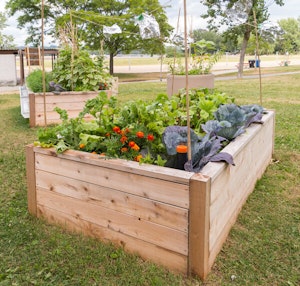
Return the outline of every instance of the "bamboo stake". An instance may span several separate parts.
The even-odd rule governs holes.
[[[190,126],[190,122],[189,103],[189,94],[188,75],[188,57],[187,38],[187,17],[186,0],[184,0],[184,33],[185,53],[185,65],[186,85],[186,103],[187,123],[187,132],[188,138],[187,136],[188,144],[188,161],[190,161],[192,160],[191,151],[191,141]]]
[[[71,60],[71,88],[72,92],[74,90],[73,77],[74,61],[75,45],[75,36],[73,24],[72,18],[72,14],[70,10],[70,18],[71,32],[72,44],[71,42],[72,47]]]
[[[259,78],[260,94],[260,105],[262,105],[262,79],[261,75],[260,58],[259,45],[258,36],[257,23],[256,14],[255,10],[253,10],[254,22],[256,38],[256,50],[257,58],[259,65],[258,63],[259,74]]]
[[[43,91],[43,95],[44,111],[44,120],[45,126],[47,126],[47,122],[46,105],[46,91],[45,74],[44,56],[44,0],[42,0],[41,7],[41,16],[42,22],[41,29],[41,33],[42,51],[41,55],[42,71]]]
[[[174,47],[174,52],[173,65],[173,69],[174,69],[175,69],[176,61],[177,52],[176,51],[176,47]],[[171,94],[172,97],[174,90],[174,79],[175,75],[173,70],[172,79]],[[180,15],[181,9],[179,9],[177,23],[176,32],[178,35],[179,25]]]

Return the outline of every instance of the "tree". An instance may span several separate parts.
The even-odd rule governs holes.
[[[6,22],[6,18],[4,14],[0,12],[0,49],[5,49],[14,48],[15,45],[13,43],[14,39],[13,36],[9,35],[6,35],[1,32],[6,26],[7,28]]]
[[[243,70],[243,62],[244,64],[246,50],[251,33],[255,35],[261,24],[265,22],[269,17],[268,8],[270,1],[260,0],[207,0],[203,3],[208,7],[206,14],[202,15],[202,17],[208,19],[208,28],[217,30],[222,27],[227,29],[224,33],[225,38],[230,41],[236,42],[238,37],[242,35],[242,42],[240,52],[240,57],[238,71],[238,76],[242,78]],[[276,4],[281,6],[284,5],[283,0],[273,0]]]
[[[47,32],[52,35],[59,35],[60,29],[67,25],[75,25],[78,32],[78,38],[84,45],[93,50],[98,49],[103,45],[104,49],[110,54],[110,73],[113,74],[113,58],[120,52],[128,52],[138,49],[150,53],[162,53],[164,48],[163,44],[165,40],[170,34],[173,28],[167,23],[167,18],[163,9],[158,0],[82,0],[76,1],[54,0],[47,0],[45,6],[45,21],[48,27]],[[18,22],[21,27],[30,24],[28,31],[31,37],[29,40],[38,44],[40,40],[40,33],[37,33],[40,16],[40,5],[36,4],[36,0],[8,0],[7,7],[12,15],[17,12],[23,14],[18,18]],[[159,24],[160,32],[160,37],[148,39],[143,39],[140,34],[138,25],[136,25],[136,17],[142,15],[142,12],[153,16]],[[104,26],[110,27],[116,23],[121,29],[122,33],[118,34],[104,35],[103,30]]]
[[[300,19],[297,20],[293,18],[289,18],[287,19],[283,19],[278,21],[278,23],[283,32],[283,33],[279,39],[278,39],[276,47],[276,51],[283,54],[288,52],[289,53],[295,53],[299,52],[300,48]]]
[[[195,42],[199,41],[203,39],[207,41],[211,41],[215,43],[215,46],[216,50],[221,50],[222,48],[222,40],[223,40],[222,36],[218,33],[214,31],[209,31],[205,29],[195,29],[197,30],[193,30],[192,37],[194,41]]]
[[[113,74],[113,57],[122,52],[128,53],[133,50],[140,50],[152,54],[156,53],[161,54],[164,52],[164,44],[173,29],[167,22],[167,18],[163,9],[158,0],[143,0],[115,1],[108,0],[102,1],[100,6],[97,1],[94,0],[87,8],[87,12],[75,14],[74,20],[79,23],[85,23],[86,27],[85,32],[82,38],[91,49],[97,49],[102,42],[104,47],[109,53],[110,59],[110,73]],[[145,39],[141,37],[137,23],[137,17],[142,15],[142,12],[153,16],[159,25],[160,37]],[[122,33],[106,35],[103,32],[103,27],[106,26],[110,27],[116,23],[121,29]]]

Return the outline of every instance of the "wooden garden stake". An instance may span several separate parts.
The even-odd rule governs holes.
[[[188,161],[190,161],[192,160],[191,151],[191,144],[190,127],[190,123],[189,104],[189,95],[188,76],[188,57],[187,38],[187,19],[186,0],[184,0],[184,33],[185,53],[185,65],[186,85],[186,103],[187,123],[187,131],[188,139],[187,137],[188,143]]]
[[[47,126],[47,121],[46,104],[46,91],[45,74],[44,56],[44,0],[42,0],[41,7],[41,18],[42,22],[41,29],[41,33],[42,51],[41,59],[42,65],[42,75],[43,87],[44,111],[44,118],[45,126]]]

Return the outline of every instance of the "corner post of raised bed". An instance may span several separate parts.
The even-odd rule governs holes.
[[[35,115],[36,117],[35,102],[35,94],[33,93],[29,93],[29,123],[30,127],[35,127],[36,125],[36,119]]]
[[[205,279],[209,271],[209,238],[210,216],[209,212],[210,202],[210,187],[211,181],[210,177],[197,173],[192,176],[190,180],[190,186],[189,195],[190,201],[189,224],[189,230],[188,271],[188,275],[194,275],[199,276],[203,280]]]
[[[26,146],[26,169],[27,187],[27,191],[28,209],[29,213],[35,216],[37,215],[37,209],[36,190],[36,186],[35,165],[35,155],[34,148],[33,144],[31,144]]]

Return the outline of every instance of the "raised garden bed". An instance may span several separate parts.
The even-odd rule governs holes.
[[[222,150],[230,154],[234,157],[235,167],[224,163],[208,163],[199,174],[151,165],[140,165],[136,162],[117,159],[105,159],[99,155],[78,151],[69,150],[58,155],[53,148],[45,149],[31,145],[26,146],[27,181],[28,185],[28,208],[30,213],[73,231],[77,231],[123,247],[127,251],[135,253],[146,259],[162,265],[173,271],[197,275],[205,280],[243,205],[271,160],[274,140],[274,112],[270,111],[262,117],[263,124],[252,124],[245,132]]]
[[[189,75],[188,78],[188,84],[189,88],[197,88],[195,89],[206,88],[213,89],[214,87],[214,75],[212,74],[205,74],[201,75]],[[167,93],[169,97],[173,95],[178,93],[180,89],[182,89],[186,87],[186,76],[184,75],[176,75],[168,74],[167,77]]]
[[[91,91],[87,92],[63,92],[58,95],[50,92],[46,93],[45,99],[46,103],[46,121],[47,125],[61,123],[60,116],[54,109],[56,107],[66,110],[68,113],[69,118],[76,118],[83,109],[87,100],[94,98],[98,95],[100,91]],[[30,127],[41,126],[45,126],[44,105],[44,97],[43,93],[29,93],[29,119]],[[112,93],[112,90],[105,90],[109,97]]]

